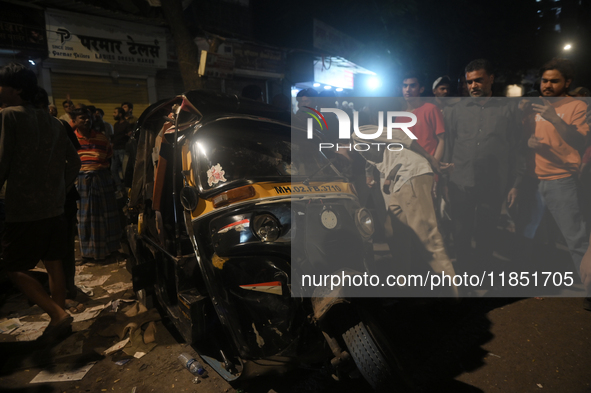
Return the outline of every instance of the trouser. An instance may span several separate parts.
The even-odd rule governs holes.
[[[433,273],[438,274],[444,273],[451,276],[455,274],[452,264],[445,250],[443,239],[438,229],[431,191],[433,186],[433,174],[425,174],[411,178],[397,191],[387,196],[388,211],[392,224],[394,236],[389,238],[389,243],[395,260],[402,259],[407,265],[406,272],[411,273],[426,273],[420,269],[422,261],[426,261]],[[457,296],[457,290],[454,286],[446,295]]]
[[[582,214],[580,194],[577,180],[573,176],[555,180],[540,180],[538,188],[545,204],[552,215],[567,243],[577,274],[580,274],[581,260],[589,245]]]
[[[67,240],[66,253],[62,261],[65,278],[66,288],[66,298],[74,300],[77,295],[77,288],[75,284],[75,276],[76,272],[75,261],[75,238],[77,231],[77,205],[75,201],[73,202],[67,202],[64,211],[64,216],[66,220],[67,234]]]
[[[114,181],[117,191],[124,192],[123,181],[124,175],[125,175],[123,167],[123,163],[125,155],[125,149],[118,149],[113,151],[111,167],[112,177]]]
[[[503,198],[502,194],[488,187],[465,187],[449,182],[449,193],[452,211],[452,218],[454,222],[454,244],[459,268],[464,271],[468,269],[481,268],[491,258],[498,235],[496,228],[500,214]],[[472,251],[472,235],[474,235],[476,246],[476,256]]]

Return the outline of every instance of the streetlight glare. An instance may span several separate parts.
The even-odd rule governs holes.
[[[563,49],[566,50],[570,50],[572,48],[571,44],[566,44],[568,45],[565,45]]]
[[[380,80],[376,77],[370,77],[367,83],[369,88],[373,90],[373,89],[377,89],[381,84]]]

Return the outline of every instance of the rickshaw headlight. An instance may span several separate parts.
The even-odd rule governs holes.
[[[278,239],[281,233],[281,226],[278,220],[273,215],[269,214],[263,214],[255,217],[253,221],[253,230],[255,234],[259,237],[261,241],[266,242],[272,242]]]
[[[372,214],[367,208],[362,208],[357,211],[356,216],[356,222],[357,226],[361,233],[364,238],[369,238],[373,235],[374,231],[374,226]]]

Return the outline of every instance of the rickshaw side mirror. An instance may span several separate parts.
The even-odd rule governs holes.
[[[198,192],[196,188],[192,186],[184,186],[180,192],[180,200],[182,205],[186,210],[191,211],[195,210],[198,204],[199,200]]]

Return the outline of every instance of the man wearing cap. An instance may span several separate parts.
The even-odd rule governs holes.
[[[535,151],[535,174],[539,181],[538,188],[544,202],[557,224],[568,246],[576,272],[580,274],[581,260],[588,247],[588,243],[582,212],[578,177],[581,160],[580,152],[584,146],[585,137],[589,132],[589,125],[586,120],[587,105],[581,100],[567,96],[568,89],[574,77],[574,67],[569,60],[554,58],[540,69],[542,98],[540,103],[535,103],[531,106],[535,114],[535,134],[528,139],[528,146]]]
[[[434,96],[439,98],[446,97],[450,96],[451,83],[451,79],[446,75],[436,79],[432,87],[432,91]]]

